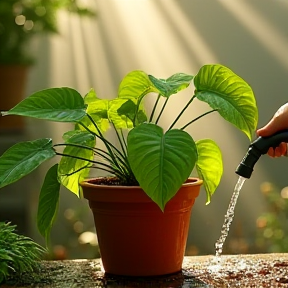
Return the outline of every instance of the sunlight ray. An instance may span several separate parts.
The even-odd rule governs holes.
[[[259,42],[263,44],[266,49],[276,58],[280,65],[283,65],[285,69],[288,69],[288,58],[283,56],[287,54],[288,48],[288,42],[286,38],[276,29],[262,16],[250,5],[242,1],[236,1],[218,0],[229,12],[233,14],[236,19],[250,31],[253,35]],[[269,35],[269,37],[266,36]]]
[[[179,31],[183,31],[186,37],[187,44],[192,53],[194,53],[202,64],[207,63],[217,63],[217,57],[213,51],[206,43],[204,39],[199,32],[191,23],[187,17],[180,8],[176,1],[169,1],[169,5],[167,5],[168,0],[159,0],[162,4],[162,9],[165,10],[171,16],[170,19],[173,23],[175,27],[178,27]],[[200,68],[198,67],[194,67],[195,69]]]

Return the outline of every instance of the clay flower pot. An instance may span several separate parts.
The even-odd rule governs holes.
[[[159,208],[145,193],[139,186],[117,186],[99,185],[93,184],[98,180],[94,179],[85,181],[81,183],[83,189],[84,197],[89,200],[89,204],[94,216],[100,251],[104,269],[106,273],[119,275],[134,276],[149,276],[164,275],[181,271],[189,227],[191,210],[197,196],[199,195],[200,187],[203,181],[197,178],[190,178],[182,186],[175,196],[167,203],[164,213]]]
[[[23,65],[0,65],[0,85],[1,89],[0,106],[0,111],[6,111],[10,109],[21,101],[25,98],[25,93],[27,77],[28,77],[29,66]],[[20,130],[24,128],[24,119],[20,116],[15,115],[8,119],[5,117],[0,117],[0,130],[7,130],[7,131],[11,129]]]

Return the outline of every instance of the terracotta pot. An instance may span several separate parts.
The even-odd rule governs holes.
[[[200,187],[203,181],[196,178],[190,178],[182,186],[175,196],[167,203],[164,213],[159,208],[144,192],[140,187],[134,186],[119,186],[97,185],[93,184],[94,179],[85,181],[82,184],[84,197],[89,200],[89,204],[94,216],[100,251],[104,269],[106,273],[119,275],[134,276],[152,276],[169,274],[179,272],[182,267],[189,227],[191,210],[196,197],[199,195]]]
[[[1,88],[0,97],[0,111],[6,111],[10,109],[24,99],[28,72],[30,66],[18,65],[0,65],[0,90]],[[10,116],[8,117],[0,117],[0,130],[7,129],[15,129],[20,130],[24,128],[24,117],[18,116]]]

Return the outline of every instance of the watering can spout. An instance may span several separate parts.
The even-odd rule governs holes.
[[[288,143],[288,130],[282,130],[270,136],[266,137],[258,137],[255,141],[250,144],[248,150],[246,154],[236,169],[236,174],[243,177],[248,179],[251,177],[253,170],[254,166],[261,156],[262,155],[267,153],[269,148],[272,147],[277,147],[281,142],[285,142]]]

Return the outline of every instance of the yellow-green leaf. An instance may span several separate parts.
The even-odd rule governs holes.
[[[198,155],[198,159],[196,163],[196,167],[199,177],[203,180],[203,184],[206,191],[207,197],[207,204],[209,204],[212,196],[219,184],[223,173],[223,169],[222,156],[220,149],[214,141],[210,139],[203,139],[196,142],[197,151]]]

